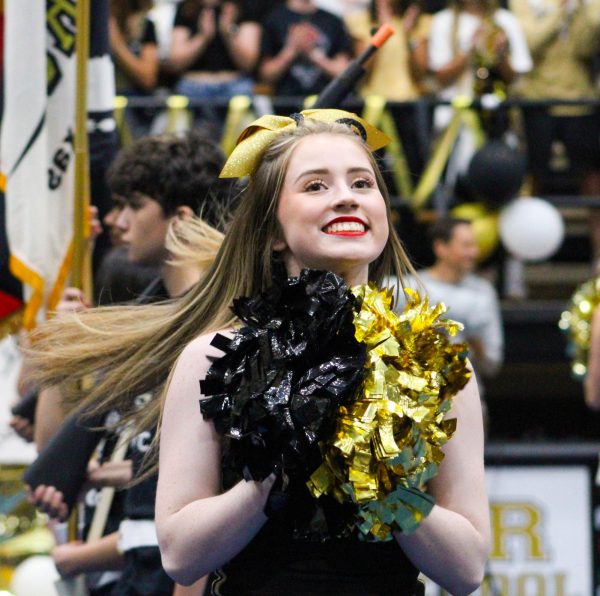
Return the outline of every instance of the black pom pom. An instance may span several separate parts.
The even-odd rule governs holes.
[[[353,319],[357,303],[341,277],[329,272],[303,270],[299,277],[281,279],[258,297],[243,297],[235,300],[233,310],[244,324],[231,340],[216,339],[216,345],[226,353],[213,363],[201,385],[202,391],[208,397],[200,403],[203,417],[214,420],[216,430],[226,438],[223,464],[227,478],[262,480],[278,468],[286,483],[278,483],[267,507],[272,513],[286,508],[288,503],[302,501],[305,505],[306,481],[322,460],[318,443],[330,435],[339,406],[351,404],[362,382],[366,347],[355,340]],[[316,518],[313,511],[307,519]]]

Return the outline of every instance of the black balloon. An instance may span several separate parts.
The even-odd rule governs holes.
[[[474,154],[469,165],[467,178],[469,186],[479,199],[485,202],[490,207],[496,208],[517,196],[522,185],[526,171],[526,159],[522,153],[499,140],[490,140]]]

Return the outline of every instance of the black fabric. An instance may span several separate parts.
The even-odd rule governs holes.
[[[292,596],[324,595],[365,596],[387,595],[412,596],[416,593],[418,570],[411,564],[395,541],[380,543],[362,542],[354,538],[329,540],[322,542],[313,542],[293,539],[283,528],[275,526],[275,522],[268,522],[250,544],[236,557],[221,569],[210,575],[206,594],[261,596],[281,595]]]
[[[124,557],[124,565],[120,579],[116,585],[113,594],[117,596],[171,596],[173,589],[173,582],[163,569],[159,548],[155,546],[150,546],[132,549],[125,552]],[[154,520],[154,516],[157,482],[157,475],[155,474],[127,489],[123,502],[123,519],[140,520]],[[134,477],[140,470],[143,459],[150,446],[155,434],[155,429],[138,434],[130,443],[128,457],[132,462],[133,473]]]
[[[201,54],[187,69],[189,72],[208,72],[231,71],[239,71],[230,54],[227,46],[220,34],[218,27],[218,22],[220,11],[220,7],[215,8],[216,32],[214,38],[210,41]],[[190,4],[198,4],[192,0],[191,2],[182,2],[179,6],[176,13],[173,27],[183,27],[189,30],[190,37],[198,34],[198,12],[191,9]],[[243,14],[238,22],[244,20]]]
[[[35,413],[39,395],[37,389],[29,391],[16,405],[11,408],[11,412],[14,416],[18,416],[27,420],[32,424],[35,422]]]
[[[160,550],[156,547],[145,547],[127,551],[124,555],[124,565],[121,578],[113,590],[113,596],[173,596],[174,582],[167,575],[162,568]]]
[[[157,39],[156,32],[154,24],[150,19],[145,19],[144,27],[140,41],[140,45],[149,44],[157,44]]]
[[[319,9],[310,14],[297,13],[282,5],[274,9],[264,21],[261,48],[261,54],[263,58],[276,56],[284,47],[290,26],[305,22],[310,23],[319,33],[317,47],[331,58],[341,53],[351,54],[351,41],[342,20],[330,13]],[[276,94],[280,95],[301,96],[319,93],[331,79],[305,57],[299,57],[291,65],[287,71],[279,80],[276,85]]]
[[[86,417],[82,420],[81,412],[75,410],[64,422],[35,460],[26,470],[22,480],[33,490],[41,484],[55,487],[63,493],[63,499],[70,511],[73,507],[87,475],[87,466],[90,458],[102,436],[102,431],[95,431],[89,429],[101,426],[103,422],[103,416],[92,418]]]
[[[263,22],[275,6],[282,4],[284,0],[247,0],[242,3],[244,17],[246,21],[256,22],[260,24]]]
[[[115,583],[113,581],[112,583],[106,584],[101,587],[97,588],[91,588],[90,589],[88,585],[89,592],[89,596],[112,596]]]
[[[157,276],[142,292],[136,301],[139,304],[149,304],[151,303],[169,299],[170,297],[161,277]]]
[[[596,113],[588,115],[576,116],[556,116],[549,114],[546,108],[525,107],[523,110],[524,130],[526,137],[530,171],[542,176],[547,171],[550,158],[552,142],[559,139],[564,145],[572,168],[574,172],[586,173],[592,170],[600,169],[600,114]]]
[[[142,481],[130,487],[126,492],[124,502],[124,517],[128,519],[143,520],[143,519],[154,520],[154,509],[157,485],[157,475],[155,474]],[[149,449],[155,434],[155,428],[151,431],[145,431],[134,437],[129,446],[128,457],[132,462],[133,474],[135,478],[141,468],[143,459]]]

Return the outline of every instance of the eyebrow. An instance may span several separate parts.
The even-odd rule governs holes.
[[[296,179],[293,183],[296,183],[302,178],[308,175],[324,175],[330,172],[328,169],[324,168],[325,169],[313,169],[302,172]],[[348,169],[347,173],[351,173],[364,172],[374,175],[374,172],[370,169],[366,167],[353,167]]]

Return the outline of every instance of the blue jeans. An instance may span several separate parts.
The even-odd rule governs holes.
[[[243,95],[252,96],[254,83],[252,79],[242,75],[238,78],[230,81],[216,82],[200,82],[192,79],[188,79],[184,77],[178,81],[175,87],[176,93],[187,97],[191,99],[205,99],[210,100],[215,99],[228,100],[237,95]],[[222,106],[212,105],[209,101],[205,104],[193,109],[195,125],[203,121],[213,126],[217,126],[220,133],[227,110],[227,105]]]

